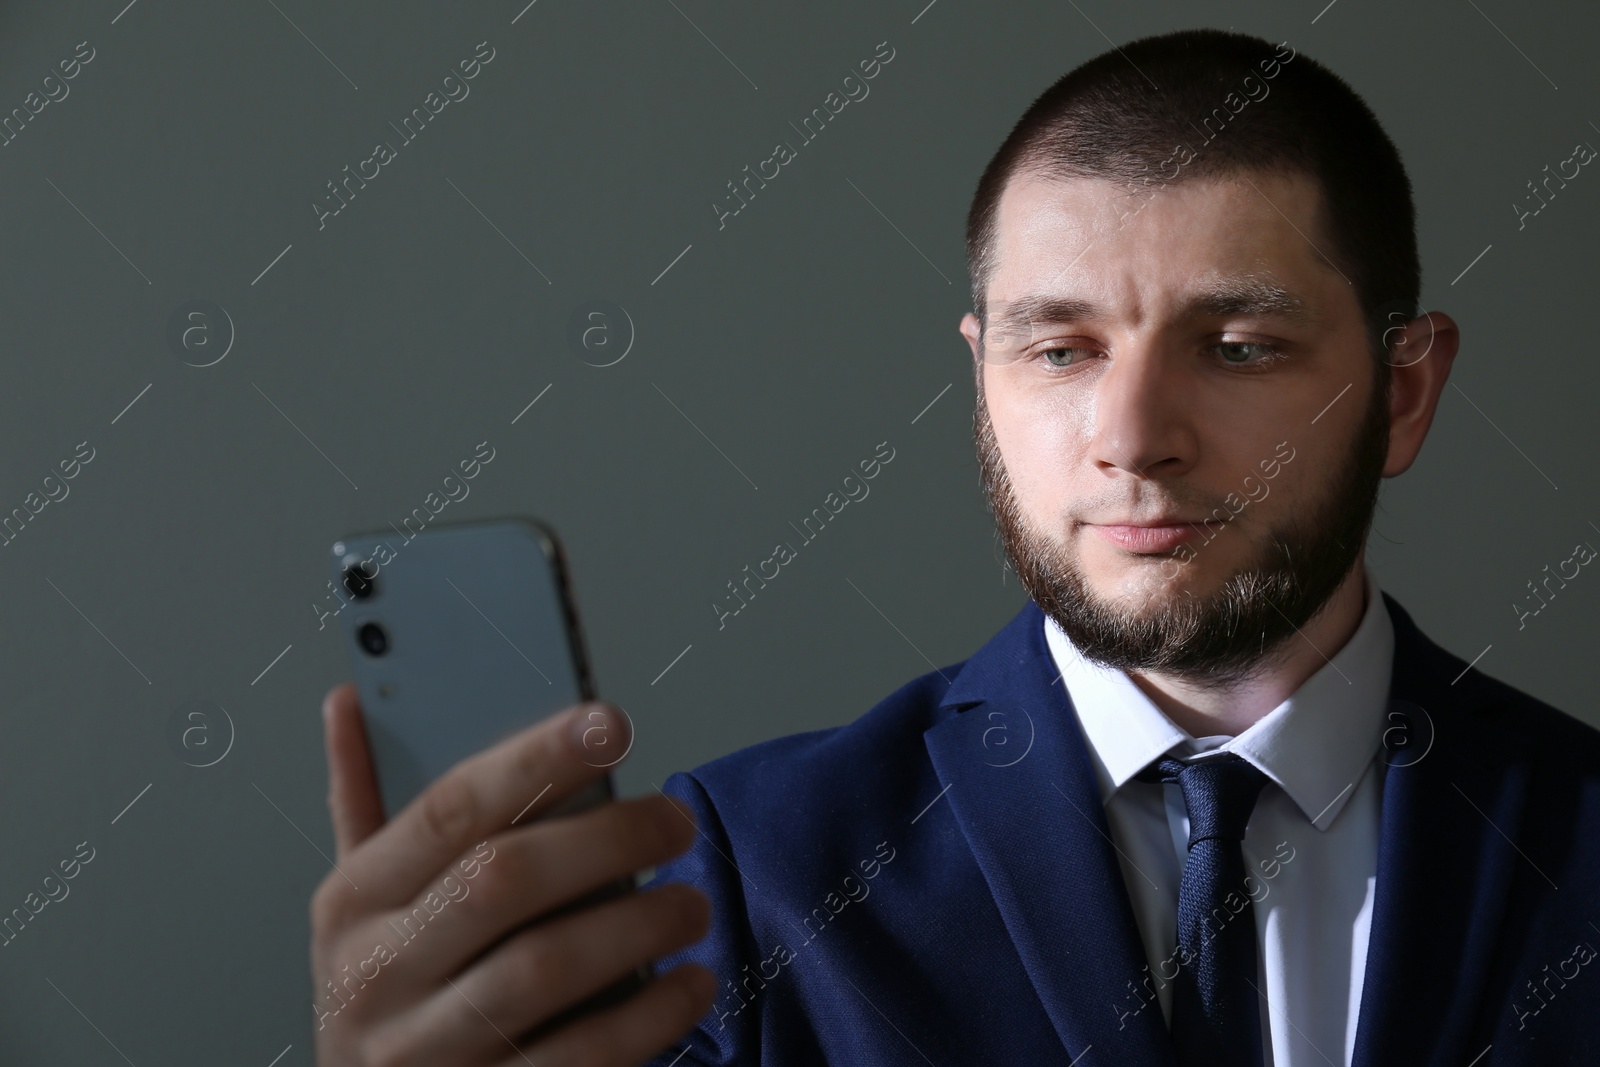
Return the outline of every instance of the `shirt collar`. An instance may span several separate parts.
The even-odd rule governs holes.
[[[1122,670],[1103,667],[1084,658],[1050,617],[1044,618],[1046,640],[1089,747],[1104,802],[1148,764],[1177,747],[1179,757],[1214,751],[1232,752],[1254,764],[1285,791],[1317,829],[1326,830],[1342,810],[1381,743],[1393,658],[1393,627],[1371,569],[1363,567],[1367,603],[1361,620],[1348,642],[1281,704],[1236,737],[1194,738],[1171,721]]]

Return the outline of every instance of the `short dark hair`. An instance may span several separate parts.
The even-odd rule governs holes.
[[[1056,81],[1027,109],[990,161],[979,182],[967,219],[966,251],[975,315],[986,323],[986,293],[992,275],[999,199],[1009,179],[1017,173],[1052,179],[1096,178],[1120,181],[1132,187],[1259,170],[1302,174],[1314,179],[1323,194],[1318,227],[1328,246],[1321,251],[1354,286],[1384,389],[1389,368],[1383,333],[1417,315],[1420,278],[1411,187],[1397,150],[1366,103],[1344,80],[1314,60],[1255,36],[1213,29],[1195,29],[1144,37],[1091,58]]]

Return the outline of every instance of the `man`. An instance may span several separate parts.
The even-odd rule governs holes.
[[[477,841],[499,850],[472,895],[440,917],[439,937],[364,989],[318,1030],[320,1063],[737,1064],[1540,1064],[1600,1062],[1595,946],[1600,944],[1600,734],[1436,647],[1365,569],[1364,544],[1381,478],[1402,474],[1419,454],[1460,340],[1450,317],[1416,310],[1420,284],[1409,185],[1395,148],[1349,86],[1292,48],[1237,34],[1193,30],[1135,41],[1078,67],[1035,101],[987,167],[967,223],[975,311],[959,324],[974,356],[977,446],[987,499],[1030,603],[972,658],[913,680],[850,725],[761,743],[668,780],[667,794],[508,830],[527,798],[552,781],[544,808],[599,773],[580,758],[585,707],[460,765],[385,827],[349,686],[328,695],[330,801],[342,867],[365,892],[330,874],[313,900],[313,970],[320,988]],[[622,1005],[537,1030],[557,1013],[653,958],[663,976]],[[658,878],[634,897],[517,928],[612,877],[656,863]]]

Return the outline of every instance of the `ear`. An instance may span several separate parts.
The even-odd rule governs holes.
[[[966,339],[972,352],[975,365],[980,358],[980,322],[974,313],[969,312],[961,319],[958,327],[959,331]]]
[[[982,375],[984,368],[982,364],[982,327],[978,322],[978,316],[970,312],[966,312],[957,328],[966,340],[966,346],[973,350],[973,378],[978,384],[979,389],[983,388]]]
[[[1459,346],[1459,330],[1453,318],[1441,312],[1425,312],[1402,326],[1385,333],[1386,354],[1390,367],[1390,440],[1387,458],[1382,471],[1383,477],[1394,477],[1406,471],[1416,459],[1430,426]]]

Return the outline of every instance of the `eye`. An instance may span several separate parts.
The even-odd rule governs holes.
[[[1088,358],[1091,350],[1075,347],[1059,346],[1040,350],[1039,353],[1050,366],[1058,368],[1065,368],[1082,363]]]
[[[1211,350],[1221,355],[1224,362],[1234,365],[1261,366],[1276,362],[1281,356],[1280,350],[1270,344],[1244,341],[1224,341],[1213,346]]]

